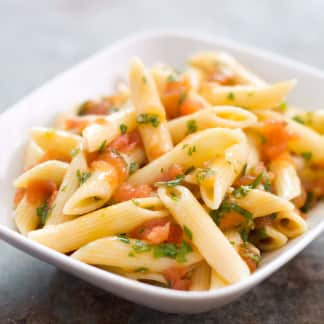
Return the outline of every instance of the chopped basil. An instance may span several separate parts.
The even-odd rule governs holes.
[[[156,186],[160,186],[173,187],[181,184],[184,179],[184,175],[182,174],[178,175],[177,175],[175,179],[167,181],[159,181],[155,183]]]
[[[133,248],[134,252],[139,253],[147,252],[151,250],[151,246],[142,241],[138,240],[137,239],[133,245],[132,246],[132,250]]]
[[[191,156],[193,155],[194,152],[195,154],[196,150],[196,146],[189,146],[188,151],[188,155]]]
[[[305,124],[305,122],[301,116],[295,115],[296,116],[292,117],[293,120],[301,124]]]
[[[263,185],[265,191],[270,192],[271,190],[271,185],[270,178],[271,177],[267,176],[265,177],[265,181]]]
[[[76,174],[78,178],[80,186],[81,185],[87,181],[91,175],[91,173],[89,172],[82,172],[78,169],[76,173]]]
[[[247,168],[247,163],[245,163],[242,169],[240,176],[244,176],[246,174]]]
[[[187,134],[191,134],[196,132],[197,130],[197,124],[195,119],[192,119],[188,121],[187,124]]]
[[[191,241],[193,237],[191,230],[185,225],[184,224],[183,229],[185,234]]]
[[[199,170],[196,175],[197,182],[200,184],[208,177],[209,177],[215,174],[214,170],[213,170],[210,168],[205,168],[200,170]]]
[[[160,123],[160,119],[159,115],[155,114],[154,114],[143,113],[138,115],[136,120],[138,124],[150,124],[155,128],[157,128],[158,127]]]
[[[285,102],[283,102],[278,106],[278,110],[282,112],[285,112],[287,109],[287,103]]]
[[[307,194],[306,201],[304,205],[301,209],[301,211],[306,213],[307,212],[312,208],[315,200],[315,196],[313,192],[307,192]]]
[[[70,156],[73,158],[80,152],[80,148],[73,148],[70,152]]]
[[[235,98],[235,96],[233,92],[229,92],[227,95],[227,99],[230,100],[234,100]]]
[[[188,147],[190,145],[186,143],[187,144],[183,144],[182,149],[184,149]]]
[[[265,228],[257,228],[255,231],[256,236],[258,240],[263,240],[268,238],[268,234],[266,232]]]
[[[259,264],[261,260],[261,256],[256,254],[247,254],[246,257],[250,258],[252,260],[257,264]]]
[[[177,254],[177,247],[175,244],[171,243],[160,243],[162,244],[154,245],[153,248],[153,254],[155,258],[163,257],[176,258]]]
[[[60,191],[63,192],[66,190],[67,186],[68,185],[66,185],[62,187]]]
[[[176,258],[177,262],[181,263],[186,262],[186,254],[191,252],[192,250],[191,246],[184,241],[182,241],[180,247],[178,249]]]
[[[254,189],[260,184],[263,177],[263,173],[260,173],[250,185],[243,185],[237,188],[233,191],[233,194],[235,198],[239,198],[243,197],[247,195],[251,189]]]
[[[267,142],[267,138],[262,134],[259,134],[260,139],[261,143],[261,144],[265,144]]]
[[[186,92],[182,92],[180,97],[179,100],[179,105],[183,105],[182,104],[186,99],[187,95]]]
[[[170,74],[167,79],[167,82],[176,82],[177,80],[175,76],[171,74]]]
[[[221,218],[225,216],[225,214],[232,211],[236,212],[240,214],[247,219],[247,220],[250,225],[253,221],[253,215],[247,210],[232,202],[228,201],[224,201],[221,205],[217,210],[212,210],[211,209],[210,214],[216,224],[219,225]]]
[[[118,240],[119,240],[124,243],[126,244],[130,244],[130,241],[127,235],[128,234],[121,234],[117,235]]]
[[[36,213],[37,215],[40,219],[40,223],[43,227],[44,226],[47,219],[51,210],[51,208],[49,207],[47,202],[44,202],[40,207],[36,208]]]
[[[134,269],[135,274],[136,273],[140,273],[147,272],[150,270],[148,268],[144,267],[141,267]]]
[[[310,161],[312,158],[312,152],[302,152],[301,155],[306,161]]]
[[[144,76],[143,75],[142,80],[145,85],[147,83],[147,79],[146,76]]]
[[[120,127],[121,134],[125,134],[126,133],[128,128],[127,125],[123,124],[121,124]]]
[[[128,257],[134,257],[135,256],[134,251],[133,253],[132,251],[128,253]]]
[[[107,140],[104,140],[101,144],[99,148],[98,149],[98,153],[102,154],[105,150],[107,146]]]
[[[172,192],[169,194],[172,200],[176,202],[180,200],[180,197],[173,192]]]
[[[240,234],[241,238],[242,239],[244,243],[248,242],[249,235],[249,231],[248,230],[243,228],[243,229],[240,230]]]
[[[139,206],[140,204],[137,200],[133,199],[131,200],[132,202],[135,206]]]
[[[131,162],[129,165],[129,175],[133,174],[138,168],[138,163],[134,162]]]

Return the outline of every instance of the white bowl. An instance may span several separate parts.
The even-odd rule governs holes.
[[[0,146],[1,150],[0,161],[1,200],[0,205],[1,216],[0,225],[0,237],[10,244],[44,261],[52,264],[101,288],[134,302],[163,311],[182,313],[197,313],[219,307],[234,300],[272,274],[302,250],[324,230],[323,204],[312,211],[308,222],[309,230],[303,235],[289,242],[284,248],[266,255],[257,271],[246,280],[222,289],[208,292],[181,292],[152,286],[125,278],[82,263],[32,241],[16,232],[12,217],[13,180],[21,171],[23,151],[28,135],[29,127],[40,125],[49,125],[57,113],[91,97],[106,94],[113,89],[116,82],[121,76],[126,78],[129,59],[135,55],[141,57],[147,65],[160,61],[176,66],[181,66],[187,57],[195,51],[216,49],[228,51],[266,80],[277,81],[296,77],[298,84],[290,100],[304,107],[319,107],[324,101],[324,74],[318,70],[279,56],[237,44],[231,41],[221,39],[170,33],[151,33],[129,38],[111,46],[57,77],[0,115]]]

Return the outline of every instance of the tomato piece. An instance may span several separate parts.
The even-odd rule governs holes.
[[[187,96],[189,92],[190,88],[190,81],[186,78],[181,78],[183,79],[168,81],[164,92],[161,97],[162,102],[166,112],[168,118],[171,119],[177,117],[179,114],[179,109],[181,104]]]
[[[230,69],[226,67],[222,66],[219,66],[214,72],[209,75],[208,80],[209,81],[216,82],[223,86],[234,85],[236,84],[236,76],[234,72]]]
[[[277,120],[266,120],[263,127],[262,132],[265,141],[262,146],[262,153],[265,160],[274,160],[282,154],[288,152],[288,141],[293,138],[294,138],[293,134],[289,133],[287,129],[285,121]]]
[[[108,114],[109,110],[113,105],[113,104],[109,97],[104,100],[100,101],[94,101],[90,100],[85,102],[80,106],[78,115],[79,114],[80,116],[87,115],[104,115]]]
[[[245,174],[237,179],[234,184],[235,187],[238,187],[244,185],[244,186],[251,185],[255,180],[261,173],[266,174],[267,174],[267,170],[263,162],[259,162],[255,167],[250,170],[249,170],[248,174]]]
[[[108,148],[116,150],[116,151],[125,153],[129,152],[135,148],[135,147],[143,145],[142,144],[141,137],[137,131],[132,131],[134,132],[127,133],[117,137],[114,141],[111,142]]]
[[[155,180],[157,181],[169,181],[174,179],[179,175],[183,175],[184,173],[184,169],[182,165],[181,164],[173,163],[175,164],[171,164],[169,168],[167,170],[163,171],[161,175]]]
[[[81,134],[84,128],[88,126],[89,122],[90,121],[82,119],[75,117],[77,118],[70,118],[65,120],[65,129],[68,130],[74,130],[79,134]]]
[[[179,244],[180,244],[183,239],[183,231],[180,225],[179,225],[175,223],[171,223],[168,239],[167,241],[170,243]]]
[[[179,113],[181,116],[188,115],[194,113],[203,108],[204,108],[204,106],[202,102],[198,100],[190,98],[186,98],[181,104],[179,109]]]
[[[163,274],[169,285],[171,289],[180,290],[189,290],[191,283],[191,279],[187,277],[187,272],[186,268],[180,267],[171,267],[163,272]]]
[[[16,191],[14,198],[14,205],[15,207],[20,203],[23,198],[25,194],[25,189],[23,188],[18,188]]]
[[[224,231],[243,224],[246,222],[246,218],[242,215],[234,211],[231,211],[227,213],[222,217],[221,217],[219,222],[219,226],[222,231]]]
[[[249,268],[251,272],[253,272],[257,269],[258,263],[257,259],[255,258],[256,256],[249,248],[247,245],[243,244],[241,244],[238,251],[241,257],[245,262]]]
[[[137,198],[143,198],[152,196],[153,190],[150,186],[145,184],[141,185],[132,185],[127,183],[123,183],[117,190],[114,195],[113,197],[114,201],[119,202],[125,201]]]
[[[26,192],[26,197],[28,201],[32,204],[38,204],[46,200],[57,190],[57,186],[55,182],[50,180],[35,180],[31,182],[27,185]]]
[[[301,194],[293,199],[292,201],[296,208],[301,208],[305,205],[307,198],[307,193],[304,187],[305,186],[301,186]]]

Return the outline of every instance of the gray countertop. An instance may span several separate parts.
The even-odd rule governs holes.
[[[133,32],[162,28],[198,31],[227,37],[286,55],[319,67],[324,67],[324,43],[323,39],[324,19],[324,2],[320,0],[314,1],[293,0],[271,1],[254,0],[242,1],[227,0],[189,1],[174,1],[78,0],[0,0],[0,111],[2,111],[45,81],[82,59],[110,43]],[[291,262],[263,283],[235,302],[220,309],[204,314],[191,316],[164,314],[124,301],[29,256],[0,241],[0,323],[153,323],[181,324],[186,323],[324,323],[324,262],[322,245],[324,241],[323,235],[315,241]]]

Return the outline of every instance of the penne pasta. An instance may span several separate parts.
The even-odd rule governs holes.
[[[31,239],[60,252],[65,253],[73,251],[90,242],[103,237],[121,233],[126,233],[147,220],[164,217],[169,215],[163,207],[159,199],[155,198],[143,198],[135,200],[129,201],[104,208],[59,225],[51,226],[35,231],[30,232],[28,236]]]
[[[49,216],[46,221],[46,225],[54,225],[59,224],[65,222],[74,218],[74,216],[66,214],[63,211],[65,204],[77,189],[79,186],[79,182],[78,173],[83,174],[89,171],[85,157],[83,152],[79,151],[76,156],[72,159],[71,163],[68,168],[63,179],[54,202],[54,206]]]
[[[301,183],[295,167],[292,162],[288,161],[284,159],[278,159],[271,162],[270,167],[271,172],[273,172],[274,176],[274,190],[278,196],[287,200],[291,200],[297,197],[301,194],[302,189],[301,188]]]
[[[201,70],[207,74],[211,74],[218,70],[222,71],[227,69],[234,74],[233,80],[239,84],[244,84],[257,85],[261,86],[267,84],[263,80],[254,74],[245,67],[239,63],[231,56],[226,53],[213,51],[214,52],[202,52],[194,54],[189,60],[189,64],[194,67]]]
[[[105,238],[99,239],[84,246],[72,254],[71,257],[86,263],[91,264],[111,266],[118,267],[130,271],[135,271],[139,269],[144,269],[151,272],[156,272],[160,273],[172,267],[179,266],[179,263],[174,259],[166,257],[155,258],[153,251],[149,247],[144,251],[140,253],[134,252],[134,244],[136,247],[136,240],[130,238],[128,243],[123,242],[116,237],[107,237]],[[195,252],[189,252],[186,257],[186,261],[181,264],[184,266],[192,265],[202,260],[200,255]],[[129,253],[134,253],[134,257],[132,254]],[[144,241],[143,244],[147,244]]]
[[[246,128],[255,125],[257,121],[257,119],[255,115],[248,111],[237,107],[227,106],[221,106],[217,107],[212,107],[206,108],[190,115],[174,119],[168,122],[168,128],[174,143],[178,143],[188,135],[195,132],[210,128],[218,127],[229,128]]]
[[[89,125],[84,129],[82,134],[84,138],[85,142],[85,147],[89,152],[93,152],[98,150],[103,143],[108,144],[122,133],[123,134],[134,130],[136,126],[136,121],[135,110],[131,105],[127,107],[109,115],[100,123],[93,123]]]
[[[239,130],[233,130],[222,128],[218,129],[209,129],[193,134],[175,147],[169,152],[152,162],[148,164],[133,174],[128,180],[129,183],[136,184],[153,183],[160,175],[162,170],[167,170],[172,164],[176,163],[181,164],[184,168],[195,167],[202,167],[206,161],[208,161],[218,156],[223,155],[225,150],[231,146],[245,141],[245,135]]]
[[[142,138],[147,156],[150,161],[162,155],[172,149],[173,144],[167,127],[165,112],[163,107],[160,101],[159,96],[152,77],[148,71],[147,72],[142,63],[137,58],[132,61],[129,77],[130,81],[131,93],[132,99],[135,107],[137,124]]]
[[[26,197],[24,197],[18,205],[15,211],[14,216],[16,226],[20,232],[24,235],[26,235],[31,231],[35,230],[39,226],[40,222],[40,219],[37,214],[36,207],[34,204],[29,203]]]
[[[213,269],[211,272],[210,283],[209,290],[213,290],[217,289],[222,288],[228,285],[228,283],[222,279]]]
[[[223,234],[207,213],[188,189],[182,186],[177,186],[169,190],[165,188],[158,188],[158,194],[160,198],[175,219],[182,227],[186,228],[192,233],[190,238],[192,242],[214,271],[216,271],[223,278],[230,283],[237,282],[245,278],[249,275],[249,269]]]
[[[209,266],[206,262],[203,262],[197,266],[193,271],[192,278],[191,277],[192,282],[190,288],[191,291],[204,291],[208,290],[210,286],[211,270]]]
[[[68,168],[68,164],[60,161],[52,160],[54,161],[47,161],[37,165],[34,167],[28,170],[18,177],[14,182],[14,186],[17,188],[26,188],[29,182],[36,181],[49,180],[53,181],[57,184],[60,184]]]
[[[289,238],[293,238],[302,234],[307,230],[307,224],[303,218],[295,211],[291,211],[287,212],[283,212],[277,213],[273,224],[275,228]]]
[[[27,147],[25,153],[24,170],[27,170],[32,167],[36,165],[41,159],[45,153],[45,151],[38,146],[34,141],[30,140],[27,145]]]
[[[263,251],[272,251],[277,249],[283,246],[287,243],[287,237],[282,233],[277,230],[272,226],[266,226],[264,229],[265,234],[265,238],[261,239],[257,242],[257,246]]]
[[[204,83],[201,88],[200,93],[205,99],[213,105],[232,105],[242,107],[253,110],[258,109],[270,109],[279,106],[286,98],[289,92],[294,88],[296,82],[294,79],[271,85],[256,86],[250,85],[228,86],[219,86],[218,84],[210,82],[208,83]]]

